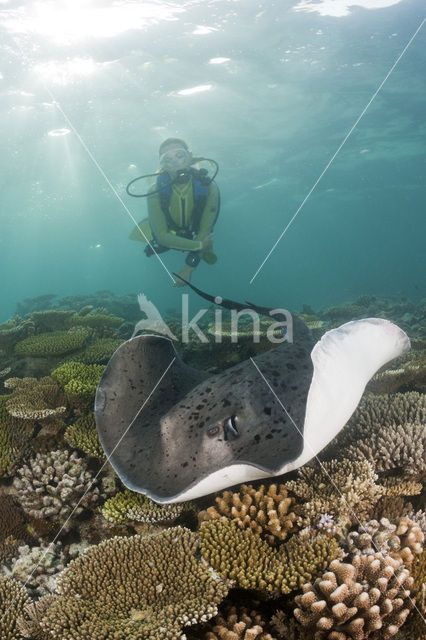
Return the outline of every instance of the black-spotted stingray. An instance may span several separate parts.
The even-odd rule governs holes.
[[[310,332],[301,320],[294,317],[293,343],[285,342],[254,358],[243,362],[219,374],[209,375],[188,366],[179,358],[170,339],[151,335],[144,335],[130,339],[118,348],[107,365],[96,394],[95,413],[100,440],[109,460],[128,489],[143,493],[159,503],[179,502],[199,497],[238,483],[282,474],[302,466],[326,446],[345,424],[355,409],[368,381],[381,366],[410,348],[409,338],[401,329],[387,320],[372,318],[350,322],[330,331],[314,346]]]

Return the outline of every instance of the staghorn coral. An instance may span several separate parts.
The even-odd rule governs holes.
[[[96,426],[94,414],[92,413],[82,416],[76,420],[76,422],[66,428],[64,436],[65,441],[72,447],[80,449],[89,456],[92,456],[101,459],[106,458],[100,442]]]
[[[144,495],[125,489],[125,490],[108,499],[100,509],[102,514],[108,521],[120,524],[124,524],[133,521],[155,524],[156,523],[173,521],[177,518],[186,510],[192,509],[191,503],[183,503],[167,505],[158,505]]]
[[[378,520],[385,518],[392,522],[404,515],[410,515],[411,517],[414,512],[413,508],[410,502],[406,502],[403,496],[385,496],[380,499],[376,505],[375,514],[375,518]]]
[[[81,556],[70,563],[58,580],[59,595],[51,600],[32,619],[33,625],[53,640],[85,640],[89,638],[113,638],[117,640],[177,640],[184,637],[182,627],[207,620],[217,613],[217,606],[227,594],[228,588],[224,582],[210,572],[195,556],[197,542],[195,534],[186,529],[176,527],[163,532],[143,537],[138,535],[127,538],[116,537],[91,547]]]
[[[47,376],[38,380],[35,378],[10,378],[6,380],[4,384],[6,388],[14,390],[12,394],[8,399],[6,403],[7,411],[13,416],[25,420],[43,421],[44,419],[58,416],[66,413],[66,398],[56,382],[51,378]]]
[[[59,573],[64,569],[66,561],[66,557],[62,550],[61,542],[31,547],[25,545],[18,548],[18,555],[12,560],[3,566],[3,570],[6,575],[24,584],[29,593],[32,597],[39,597],[45,595],[54,591],[56,586],[56,579]]]
[[[62,386],[70,401],[83,402],[92,399],[96,393],[96,389],[104,369],[102,365],[90,365],[79,362],[68,362],[55,369],[50,376]]]
[[[66,331],[57,331],[44,333],[28,337],[17,343],[14,348],[16,355],[23,356],[45,357],[62,355],[70,353],[79,349],[83,346],[90,334],[87,329],[77,328]]]
[[[376,483],[377,477],[368,461],[352,461],[348,459],[338,460],[333,460],[323,463],[320,468],[305,466],[298,470],[298,480],[287,482],[285,486],[299,498],[307,502],[298,506],[300,517],[297,522],[305,527],[314,527],[320,516],[326,513],[334,517],[338,530],[346,523],[355,524],[360,520],[371,517],[375,504],[384,492]]]
[[[379,523],[377,520],[372,520],[360,526],[357,531],[353,531],[348,534],[346,541],[348,548],[351,553],[355,552],[370,555],[380,551],[383,555],[388,554],[394,557],[401,557],[405,566],[410,567],[416,555],[421,554],[423,549],[424,536],[419,526],[407,517],[400,517],[396,524],[392,524],[386,518],[382,518]]]
[[[190,629],[187,640],[277,640],[270,633],[265,632],[266,622],[258,612],[242,607],[231,606],[226,608],[224,612],[219,613],[216,617],[210,620],[203,628],[201,632],[192,634]]]
[[[0,396],[0,478],[4,478],[13,475],[16,468],[24,456],[29,452],[31,436],[34,429],[34,423],[31,421],[23,421],[13,417],[9,413],[6,407],[7,402],[10,397],[9,395]]]
[[[203,523],[198,531],[201,542],[201,552],[206,561],[222,576],[233,581],[236,586],[246,589],[254,589],[279,592],[286,594],[298,588],[327,565],[330,559],[339,556],[338,543],[333,539],[319,536],[311,540],[296,535],[277,549],[268,544],[261,536],[250,529],[241,530],[235,522],[230,520],[212,520]]]
[[[303,586],[303,594],[295,597],[294,617],[311,632],[315,640],[327,639],[332,640],[386,640],[394,636],[398,630],[404,623],[413,606],[411,597],[414,581],[400,559],[377,553],[370,555],[355,554],[348,563],[335,559],[331,564],[327,571],[313,583],[308,583]]]
[[[404,476],[415,476],[420,477],[426,473],[426,423],[403,424],[380,427],[372,437],[360,440],[349,446],[342,454],[346,457],[356,460],[366,459],[370,461],[376,472],[383,472],[395,469],[400,470]]]
[[[345,427],[332,441],[322,453],[321,457],[331,457],[335,455],[339,456],[344,449],[354,443],[374,436],[379,429],[396,425],[415,424],[424,424],[426,420],[426,394],[415,392],[400,393],[380,395],[366,394],[353,414]]]
[[[231,519],[242,529],[248,528],[257,533],[261,534],[272,544],[283,540],[296,529],[294,523],[297,515],[290,509],[295,503],[294,498],[289,497],[285,485],[279,485],[273,484],[268,486],[262,485],[255,490],[252,485],[242,484],[237,494],[227,490],[215,499],[216,506],[211,506],[206,510],[199,513],[199,522],[223,518]]]
[[[33,602],[26,604],[23,608],[23,613],[17,619],[17,626],[23,637],[32,640],[46,640],[46,637],[40,626],[40,622],[55,596],[48,594]]]
[[[103,338],[96,341],[85,349],[80,358],[83,363],[90,364],[106,364],[115,351],[123,342],[123,340],[118,338]]]
[[[24,587],[18,584],[14,579],[6,577],[0,577],[0,640],[22,640],[22,636],[18,629],[17,621],[18,617],[22,615],[25,607],[31,602],[29,597],[26,592]]]
[[[84,508],[92,505],[97,502],[99,495],[99,490],[95,485],[95,480],[87,469],[86,462],[74,453],[58,450],[45,454],[38,454],[25,465],[18,470],[13,482],[18,495],[18,499],[24,511],[31,517],[58,520],[62,523],[71,516],[74,518],[82,512]]]

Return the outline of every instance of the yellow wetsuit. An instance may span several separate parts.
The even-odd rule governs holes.
[[[218,214],[219,204],[219,192],[216,184],[212,181],[208,188],[208,193],[205,205],[200,217],[199,231],[194,239],[182,237],[168,228],[167,218],[161,206],[160,198],[158,193],[148,196],[148,213],[150,226],[154,237],[159,245],[172,249],[187,251],[201,251],[203,239],[211,233]],[[184,232],[189,229],[194,209],[192,177],[186,184],[172,184],[169,206],[170,216],[174,223]],[[155,185],[152,190],[156,189]]]

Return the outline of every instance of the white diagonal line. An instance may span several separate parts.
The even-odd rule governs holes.
[[[361,529],[365,531],[364,525],[362,524],[357,515],[347,502],[344,496],[327,471],[318,457],[314,452],[313,448],[310,444],[285,407],[269,382],[261,371],[257,364],[251,356],[250,360],[269,389],[302,438],[303,444],[308,446],[313,455],[312,456],[319,464],[322,471],[327,477],[331,484],[347,507],[352,516],[358,523]],[[409,595],[408,597],[411,603],[417,611],[426,625],[426,621],[421,612],[416,606],[414,601]],[[371,542],[378,553],[380,549],[375,542],[372,537]],[[401,586],[401,582],[398,584]],[[405,566],[404,564],[400,566]]]
[[[368,102],[336,150],[296,211],[258,268],[250,280],[251,285],[283,237],[296,218],[315,189],[337,156],[348,139],[351,135],[362,118],[397,65],[417,35],[426,20],[426,18],[424,18],[388,72],[385,77]]]

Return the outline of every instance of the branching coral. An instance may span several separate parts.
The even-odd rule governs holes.
[[[66,398],[56,382],[51,378],[47,376],[38,380],[35,378],[10,378],[6,380],[4,384],[6,388],[14,390],[12,396],[8,398],[6,405],[8,412],[13,416],[25,420],[43,421],[44,419],[58,416],[66,413]]]
[[[285,594],[300,587],[325,567],[331,559],[339,555],[338,543],[333,539],[318,536],[311,541],[295,535],[277,549],[268,544],[261,536],[250,529],[241,530],[234,521],[213,520],[202,523],[199,531],[202,555],[220,575],[235,582],[236,586],[247,589],[254,589],[280,592]]]
[[[26,605],[29,605],[31,601],[24,587],[18,584],[14,579],[6,577],[0,577],[0,640],[22,640],[22,636],[18,629],[17,620],[22,614]]]
[[[304,467],[298,471],[298,480],[286,482],[286,487],[299,498],[307,502],[297,507],[300,513],[300,525],[312,527],[316,525],[320,516],[326,513],[335,516],[336,522],[343,523],[355,524],[359,521],[371,517],[375,504],[384,492],[376,483],[377,477],[368,461],[353,461],[344,459],[340,461],[334,460],[323,463],[320,468],[314,467]]]
[[[149,523],[170,522],[174,520],[181,515],[183,511],[193,508],[190,503],[185,503],[166,505],[158,505],[144,495],[126,489],[107,500],[101,509],[101,513],[108,521],[121,524],[127,523],[133,521]]]
[[[303,586],[303,594],[295,597],[296,606],[294,613],[297,620],[315,635],[315,639],[344,640],[386,640],[394,636],[405,621],[413,605],[411,597],[414,581],[409,572],[403,565],[401,558],[395,558],[379,553],[372,555],[355,554],[349,563],[335,559],[326,572],[312,584],[308,583]]]
[[[82,512],[84,508],[92,505],[98,501],[99,490],[95,485],[95,480],[87,469],[86,462],[75,454],[58,450],[47,454],[38,454],[25,465],[18,470],[13,483],[18,493],[19,502],[26,513],[33,518],[44,518],[56,520],[60,520],[61,524],[70,516],[74,518]]]
[[[371,380],[368,385],[368,389],[377,394],[386,393],[393,393],[408,390],[414,390],[424,393],[426,390],[426,352],[424,351],[420,354],[413,353],[409,360],[401,363],[395,368],[394,364],[389,368],[376,374]]]
[[[89,400],[94,397],[99,382],[104,369],[102,365],[90,365],[78,362],[67,362],[53,371],[51,375],[63,388],[71,401],[82,401]]]
[[[379,523],[377,520],[372,520],[360,526],[357,531],[353,531],[349,533],[346,540],[350,552],[356,551],[369,555],[379,552],[383,554],[388,554],[394,557],[401,557],[405,566],[410,567],[416,555],[420,555],[423,550],[424,536],[419,526],[407,517],[400,517],[396,524],[391,524],[388,519],[382,518]]]
[[[34,423],[30,421],[23,421],[13,417],[9,413],[6,407],[7,402],[10,396],[0,396],[0,477],[7,477],[12,475],[23,457],[29,452],[29,445],[34,427]]]
[[[80,358],[83,363],[92,364],[106,364],[117,348],[122,344],[123,340],[115,338],[104,338],[96,341],[85,349]]]
[[[89,638],[113,638],[117,640],[177,640],[183,637],[183,627],[207,620],[217,614],[217,606],[227,594],[228,588],[224,582],[210,572],[195,556],[197,545],[196,535],[186,529],[176,527],[155,535],[124,538],[113,538],[90,548],[81,556],[70,563],[58,580],[59,596],[48,602],[46,607],[33,621],[51,640],[85,640]]]
[[[226,491],[220,496],[216,498],[216,506],[209,507],[206,511],[200,512],[199,517],[200,522],[223,518],[231,519],[242,529],[249,529],[264,536],[271,544],[285,539],[295,528],[296,514],[290,509],[295,503],[294,498],[289,497],[285,485],[278,485],[273,484],[268,486],[262,485],[256,490],[252,485],[241,485],[239,492]]]
[[[78,418],[75,423],[67,427],[64,436],[65,441],[72,447],[80,449],[89,456],[91,456],[103,459],[105,455],[100,442],[96,426],[94,414],[92,412],[91,414]]]
[[[7,495],[0,495],[0,541],[2,541],[10,536],[11,536],[16,540],[29,541],[31,537],[22,511],[15,503],[11,496]]]
[[[415,424],[426,424],[426,394],[414,392],[402,393],[379,395],[368,394],[363,398],[346,426],[332,442],[327,447],[322,454],[328,457],[340,452],[353,443],[373,437],[380,429],[396,425]]]
[[[77,350],[83,346],[90,334],[89,330],[82,328],[77,328],[67,331],[57,331],[44,333],[28,337],[22,340],[15,345],[15,353],[20,356],[31,356],[42,357],[57,356],[67,354]]]
[[[202,632],[193,635],[190,630],[188,636],[188,640],[276,640],[271,634],[265,631],[266,622],[259,613],[250,610],[244,607],[237,608],[233,606],[227,608],[224,612],[219,614],[203,627]]]
[[[390,497],[411,496],[422,494],[422,483],[411,480],[406,480],[398,478],[399,477],[390,476],[381,479],[380,486],[384,496]]]
[[[359,440],[342,453],[346,457],[359,460],[366,459],[370,461],[377,473],[383,472],[395,469],[399,470],[406,476],[420,477],[426,473],[426,423],[408,423],[401,425],[381,426],[371,438]]]

